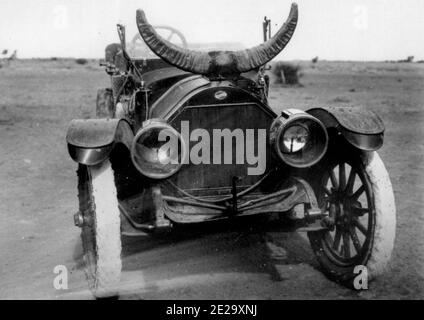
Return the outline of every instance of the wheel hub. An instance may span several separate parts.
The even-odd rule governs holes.
[[[80,228],[84,226],[84,219],[82,213],[79,211],[74,214],[74,224],[76,227],[80,227]]]
[[[77,227],[83,228],[82,227],[91,225],[91,221],[92,221],[89,217],[89,211],[87,210],[84,212],[79,211],[74,214],[74,225]]]
[[[329,200],[330,204],[330,216],[335,220],[335,225],[346,231],[350,229],[352,225],[354,217],[353,212],[358,210],[362,208],[362,204],[344,191],[340,191],[332,188],[332,195]]]

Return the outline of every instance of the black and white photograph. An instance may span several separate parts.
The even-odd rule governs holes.
[[[242,315],[247,319],[261,316],[260,300],[420,300],[424,299],[424,43],[423,0],[237,0],[1,0],[0,9],[0,300],[167,300],[156,312],[161,318]]]

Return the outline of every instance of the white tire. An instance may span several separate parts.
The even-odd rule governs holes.
[[[392,185],[387,171],[383,162],[377,152],[365,153],[363,159],[365,165],[365,169],[371,181],[373,191],[376,210],[376,224],[372,252],[367,264],[369,279],[373,279],[386,271],[394,246],[396,230],[396,208]]]
[[[90,289],[95,297],[100,298],[114,296],[118,294],[118,290],[120,279],[122,266],[121,257],[121,222],[114,176],[111,164],[108,160],[96,166],[88,166],[80,165],[78,170],[80,211],[83,215],[84,223],[81,234],[84,252],[85,271]]]

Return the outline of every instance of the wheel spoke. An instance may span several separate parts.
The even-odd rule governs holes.
[[[363,184],[352,196],[353,199],[357,200],[360,196],[365,190],[365,188]]]
[[[336,229],[336,231],[333,244],[333,250],[339,251],[338,250],[338,249],[340,245],[341,237],[341,233],[339,229]]]
[[[358,237],[357,235],[354,227],[351,227],[349,231],[350,231],[350,235],[352,239],[352,241],[354,245],[356,252],[359,254],[362,248]]]
[[[336,205],[334,203],[330,203],[329,209],[329,213],[331,218],[335,219],[337,218],[337,214]]]
[[[348,232],[343,232],[343,253],[346,258],[350,258],[350,237]]]
[[[344,189],[346,186],[346,176],[345,167],[345,163],[341,163],[339,166],[339,186],[340,190],[344,190]]]
[[[368,235],[367,234],[367,230],[358,219],[353,219],[353,222],[355,226],[359,229],[364,236]]]
[[[333,188],[337,190],[339,187],[338,182],[336,178],[335,174],[333,170],[330,170],[330,177]]]
[[[324,192],[329,196],[333,195],[332,194],[328,188],[324,186],[323,189]]]
[[[369,208],[364,208],[356,207],[358,208],[354,208],[353,210],[355,214],[355,215],[359,216],[363,216],[364,214],[369,213]]]
[[[353,189],[355,180],[356,174],[352,166],[349,176],[348,181],[346,187],[346,193],[349,195],[353,193]]]

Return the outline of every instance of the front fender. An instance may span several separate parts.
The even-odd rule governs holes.
[[[68,129],[66,139],[68,146],[68,151],[71,157],[75,162],[87,165],[94,165],[100,163],[108,158],[115,145],[120,142],[130,150],[132,141],[134,137],[131,127],[127,121],[123,119],[89,119],[85,120],[72,120]]]
[[[381,119],[377,114],[370,110],[367,110],[361,107],[327,107],[323,108],[315,108],[305,111],[317,118],[328,128],[334,128],[345,137],[347,141],[357,148],[366,151],[374,151],[379,149],[383,145],[385,128]]]

